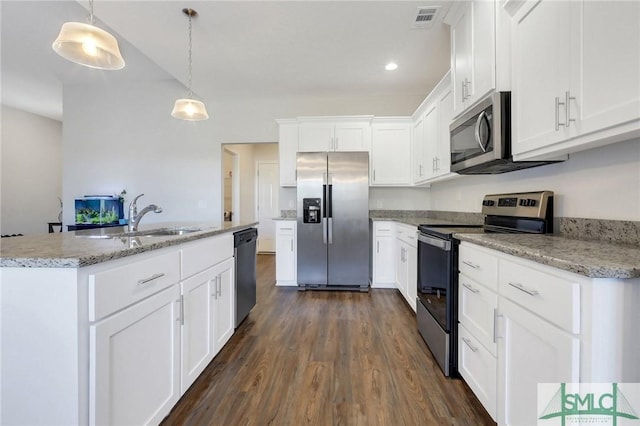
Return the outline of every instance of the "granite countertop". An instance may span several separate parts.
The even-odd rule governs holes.
[[[126,227],[114,227],[70,232],[3,238],[0,249],[0,267],[29,267],[76,268],[86,266],[200,239],[224,233],[237,231],[256,225],[257,222],[234,223],[230,222],[216,223],[173,222],[151,224],[140,227],[140,231],[148,231],[163,228],[183,228],[198,229],[198,231],[179,235],[157,236],[120,236],[116,235],[126,231]]]
[[[483,234],[467,234],[462,233],[453,235],[458,239],[472,243],[542,264],[568,271],[592,278],[614,278],[621,279],[640,278],[640,247],[632,245],[618,244],[599,241],[589,241],[573,239],[554,235],[508,234],[487,233]]]

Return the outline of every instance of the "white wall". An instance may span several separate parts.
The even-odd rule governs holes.
[[[163,207],[163,214],[148,213],[142,223],[148,223],[178,220],[204,220],[221,221],[221,145],[215,140],[214,119],[195,123],[175,119],[170,116],[174,100],[184,96],[184,88],[174,81],[138,81],[130,84],[106,84],[99,86],[68,85],[64,87],[64,106],[63,151],[64,223],[74,223],[73,205],[74,198],[87,194],[117,194],[124,188],[128,193],[124,206],[137,194],[146,193],[139,201],[139,207],[153,203]]]
[[[316,99],[223,99],[205,100],[210,117],[207,121],[191,123],[173,119],[170,115],[174,100],[184,96],[185,87],[172,80],[106,84],[99,86],[70,85],[64,86],[63,181],[65,206],[73,206],[74,199],[85,194],[116,194],[125,188],[128,193],[126,204],[138,193],[146,193],[139,205],[154,203],[164,208],[163,214],[148,214],[143,223],[177,220],[199,220],[221,221],[222,201],[221,143],[273,142],[278,140],[278,130],[275,119],[309,115],[408,115],[414,111],[425,95],[403,96],[392,98],[376,97]],[[254,220],[254,162],[240,169],[251,173],[251,180],[241,179],[243,197],[240,215],[243,220]],[[64,210],[64,223],[73,223],[73,207]]]
[[[485,194],[496,193],[550,190],[555,192],[555,216],[640,221],[640,140],[633,140],[587,151],[572,154],[567,162],[498,175],[463,176],[454,180],[432,185],[430,192],[432,210],[451,211],[480,212],[482,198]]]
[[[62,197],[62,123],[57,121],[2,105],[2,120],[0,144],[1,154],[1,207],[0,230],[3,235],[19,233],[27,235],[44,233],[48,232],[47,222],[57,222],[60,209],[58,197]]]

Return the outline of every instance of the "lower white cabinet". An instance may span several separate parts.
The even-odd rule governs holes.
[[[295,220],[276,220],[276,286],[297,286],[297,270],[296,272],[297,259],[296,228],[297,224]]]
[[[637,330],[627,324],[639,322],[640,315],[635,308],[630,309],[627,300],[640,300],[640,280],[598,279],[585,277],[465,242],[460,247],[458,360],[460,373],[489,413],[501,425],[532,425],[538,423],[537,396],[539,383],[640,382],[640,356],[632,342],[637,341]]]
[[[498,373],[498,420],[500,424],[513,425],[537,424],[537,383],[580,383],[580,339],[560,329],[505,298],[500,298],[501,332],[499,340]]]
[[[373,221],[372,250],[372,277],[371,288],[396,288],[395,236],[395,225],[393,221]]]
[[[417,294],[417,228],[408,225],[397,223],[396,226],[396,280],[398,288],[411,308],[416,312]]]
[[[103,320],[90,327],[90,412],[89,424],[114,424],[158,424],[169,412],[180,396],[180,355],[179,351],[180,329],[179,288],[176,285]]]
[[[182,327],[181,342],[181,391],[184,393],[229,339],[232,335],[234,330],[234,304],[233,284],[234,264],[233,259],[229,259],[219,264],[185,280],[181,283],[182,293],[181,299],[183,312],[181,318]]]

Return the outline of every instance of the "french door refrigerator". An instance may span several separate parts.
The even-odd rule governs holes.
[[[369,186],[369,157],[367,152],[322,152],[318,153],[297,153],[297,268],[298,284],[301,289],[357,289],[361,291],[368,291],[369,283],[369,208],[368,202]]]

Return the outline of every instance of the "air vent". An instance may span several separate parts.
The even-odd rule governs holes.
[[[412,24],[412,28],[428,28],[432,27],[436,19],[440,6],[431,6],[429,7],[419,7],[415,20]]]

